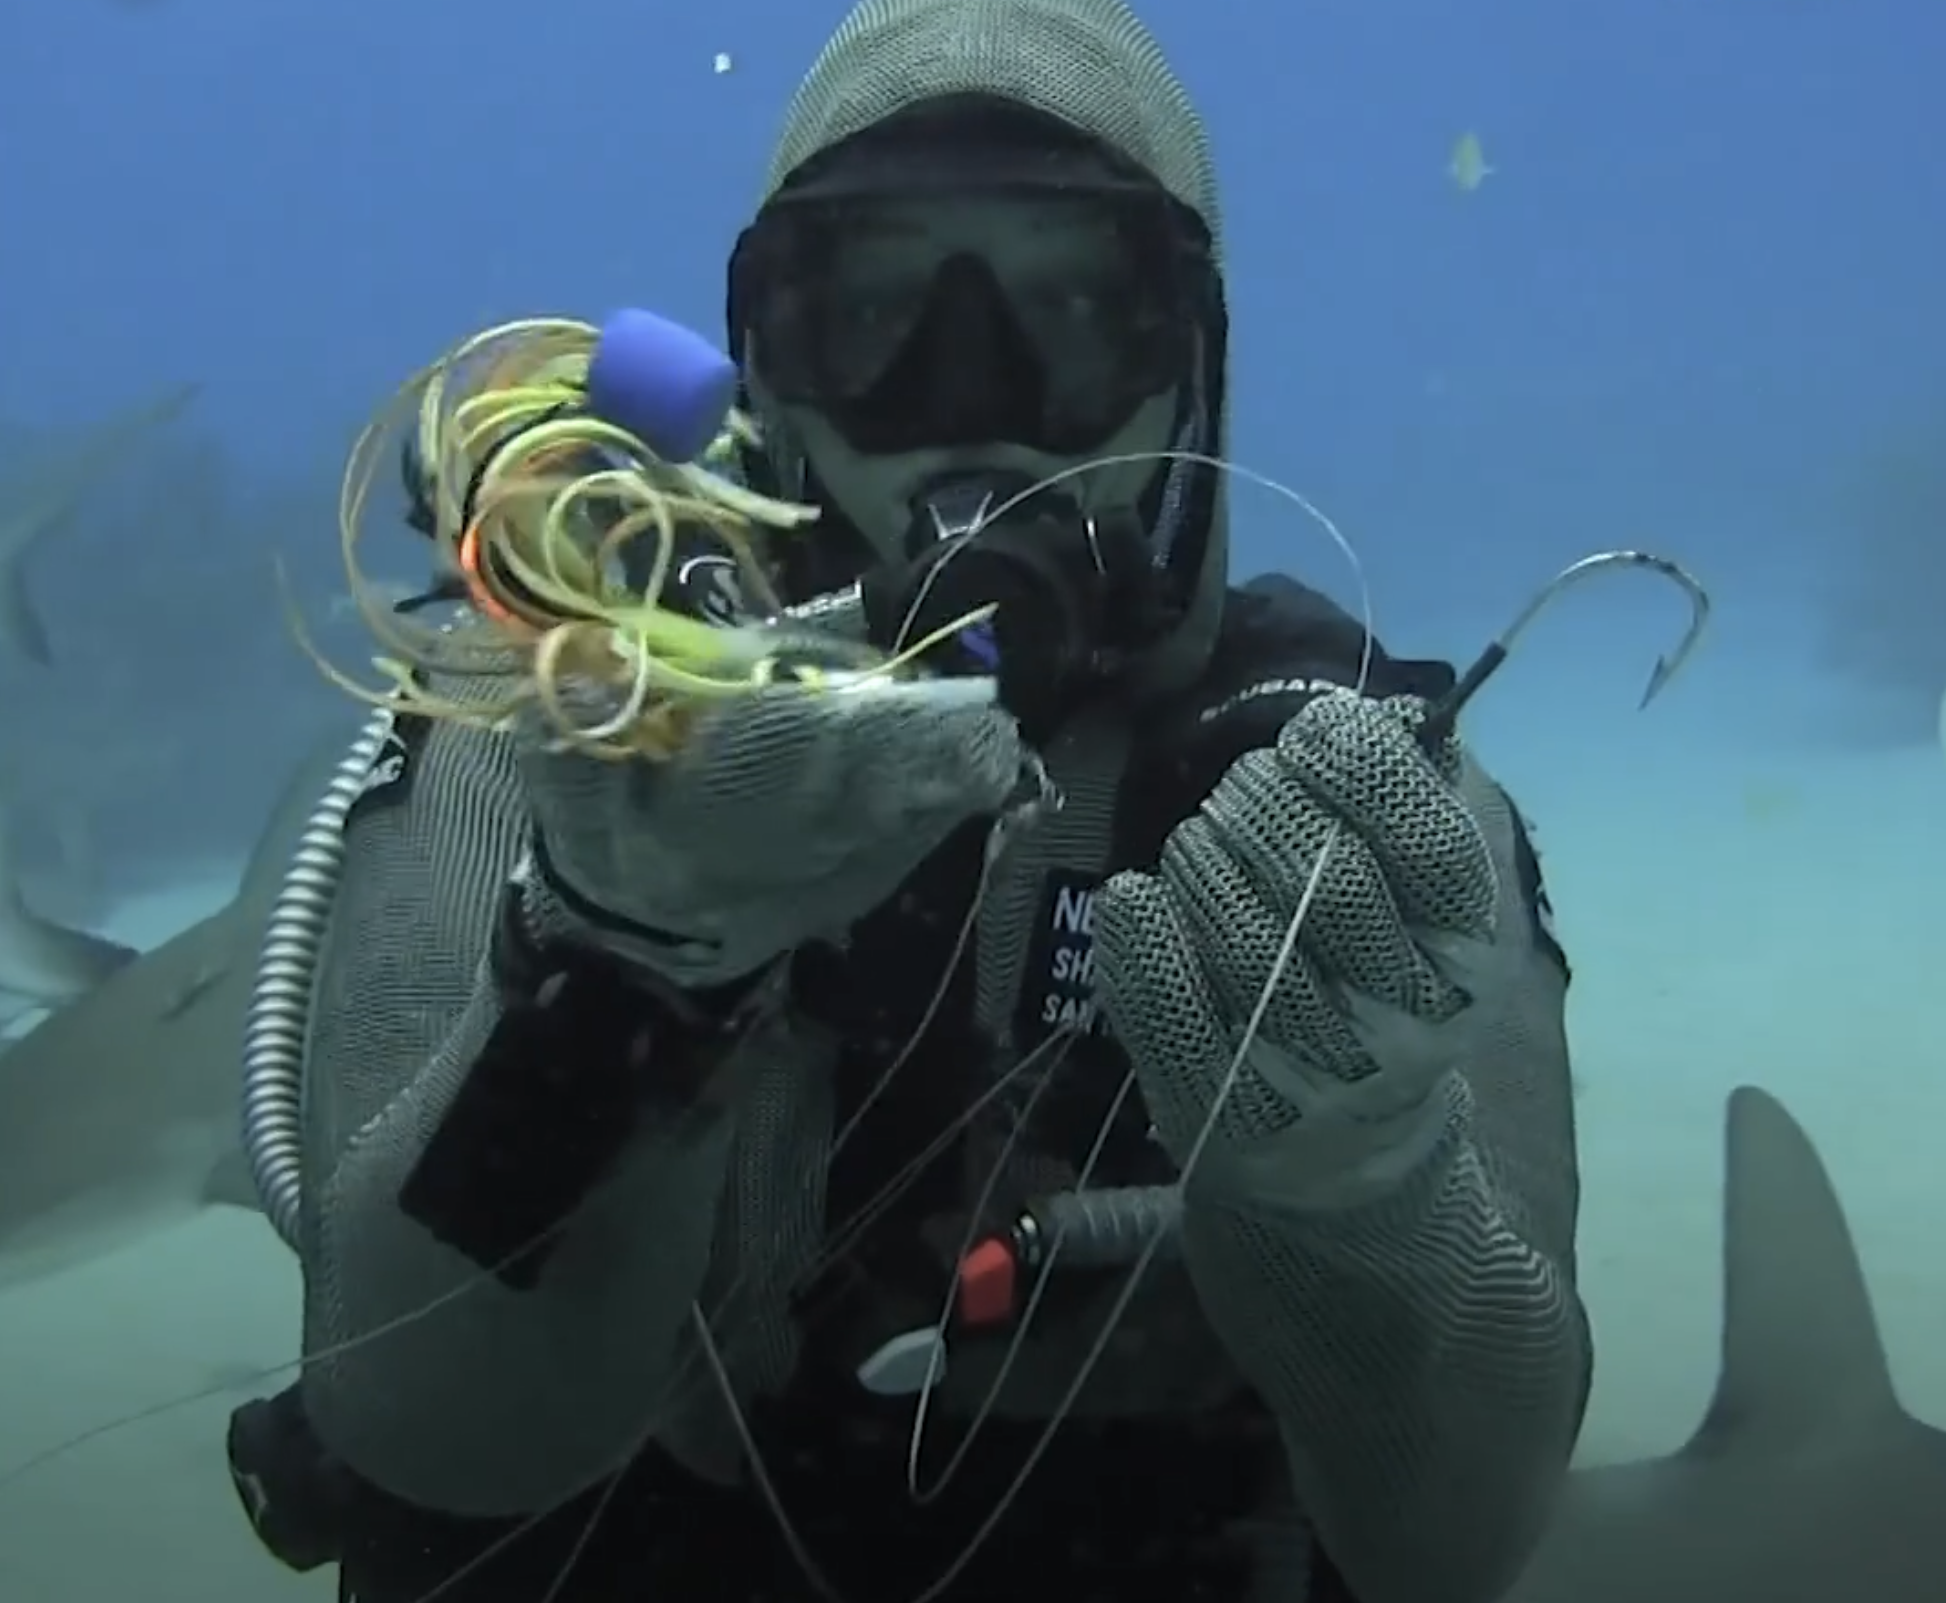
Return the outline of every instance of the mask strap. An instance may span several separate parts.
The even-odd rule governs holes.
[[[1198,464],[1179,459],[1172,461],[1164,475],[1150,537],[1157,570],[1172,569],[1179,543],[1187,531],[1192,476],[1205,470]],[[1174,450],[1213,455],[1213,442],[1209,439],[1211,423],[1206,380],[1207,365],[1200,346],[1193,367],[1194,375],[1178,412],[1179,424],[1172,441]]]

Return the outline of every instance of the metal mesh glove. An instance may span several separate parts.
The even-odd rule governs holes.
[[[1321,853],[1326,864],[1299,938],[1200,1163],[1205,1182],[1324,1201],[1340,1183],[1394,1154],[1417,1130],[1436,1135],[1443,1100],[1430,1094],[1462,1055],[1452,1038],[1490,961],[1500,886],[1487,839],[1454,786],[1465,759],[1450,741],[1429,754],[1414,736],[1426,709],[1415,699],[1374,700],[1340,690],[1317,697],[1283,727],[1275,746],[1239,758],[1196,814],[1170,834],[1155,874],[1121,873],[1104,886],[1095,903],[1098,990],[1106,1016],[1131,1056],[1161,1143],[1184,1164],[1235,1055]]]
[[[595,940],[682,986],[710,986],[737,979],[812,938],[834,936],[874,907],[963,821],[1001,808],[1020,775],[1022,755],[1012,720],[994,708],[940,706],[902,695],[814,693],[781,686],[729,702],[704,717],[674,760],[609,762],[563,748],[536,712],[515,729],[519,766],[549,871],[569,893],[613,918],[583,921],[570,934]],[[555,899],[542,891],[540,921],[568,918]]]

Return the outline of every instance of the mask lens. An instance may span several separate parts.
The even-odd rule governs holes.
[[[1107,437],[1143,402],[1187,377],[1200,305],[1180,235],[1162,198],[1145,194],[1081,195],[1068,191],[957,198],[951,203],[828,200],[779,207],[758,220],[740,245],[732,281],[759,372],[780,401],[829,409],[842,424],[845,410],[871,407],[875,393],[917,339],[945,327],[995,350],[1022,349],[1036,365],[1043,417],[1020,421],[1045,445]]]
[[[1042,215],[1013,219],[1013,232],[975,243],[960,228],[931,234],[922,226],[864,222],[834,238],[823,280],[827,293],[814,330],[823,364],[841,398],[859,399],[882,379],[942,293],[949,263],[960,263],[969,281],[974,274],[1043,360],[1080,363],[1099,374],[1120,342],[1116,335],[1158,320],[1152,288],[1137,270],[1133,254],[1114,227],[1093,208],[1036,208]]]

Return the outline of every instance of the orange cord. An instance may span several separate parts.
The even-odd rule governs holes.
[[[456,553],[458,565],[473,605],[485,616],[504,627],[524,633],[532,632],[524,621],[493,594],[482,571],[482,547],[481,524],[476,519],[463,533]]]

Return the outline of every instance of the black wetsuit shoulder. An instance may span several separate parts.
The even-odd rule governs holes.
[[[1122,867],[1152,866],[1169,831],[1194,812],[1233,763],[1246,752],[1273,744],[1283,725],[1322,690],[1361,684],[1372,694],[1436,697],[1452,687],[1456,671],[1445,661],[1394,657],[1330,598],[1284,575],[1266,575],[1228,591],[1215,645],[1202,676],[1143,720],[1116,824],[1115,863]]]

